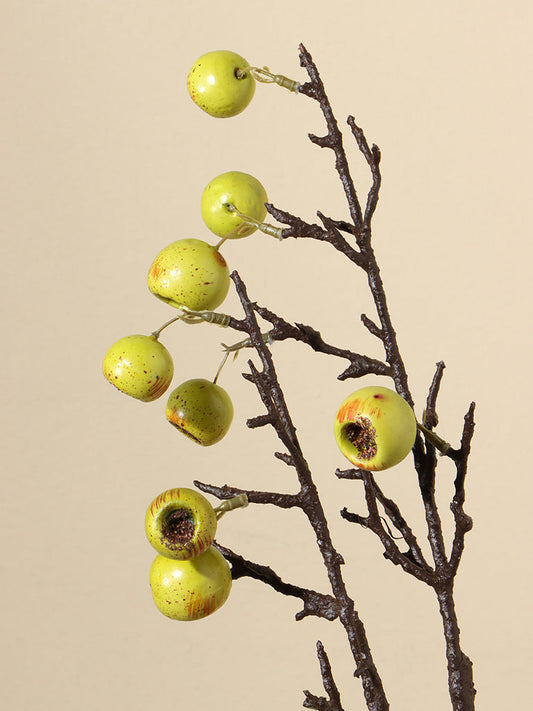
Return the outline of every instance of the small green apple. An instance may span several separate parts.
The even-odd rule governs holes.
[[[150,402],[160,397],[168,388],[171,382],[174,370],[172,358],[166,347],[159,342],[155,336],[137,335],[131,335],[120,339],[111,346],[106,353],[103,362],[103,372],[108,381],[125,394],[145,402]]]
[[[160,252],[151,265],[148,275],[148,288],[154,295],[173,306],[179,308],[184,307],[194,311],[213,310],[223,302],[228,292],[230,283],[229,270],[226,261],[217,248],[201,240],[191,238],[179,240],[169,245]]]
[[[227,561],[217,549],[211,546],[206,551],[195,557],[187,560],[174,560],[158,554],[152,564],[149,577],[154,603],[163,615],[175,620],[190,621],[204,618],[219,609],[226,601],[230,593],[232,584],[231,568]]]
[[[241,238],[249,235],[256,231],[257,227],[242,220],[235,211],[232,211],[231,206],[237,208],[238,212],[259,222],[263,221],[267,212],[265,207],[268,197],[262,184],[254,176],[238,171],[231,171],[222,174],[213,179],[204,189],[201,200],[201,214],[206,225],[213,233],[220,237]]]
[[[367,470],[384,470],[397,464],[405,458],[413,447],[417,430],[416,418],[412,408],[398,393],[386,387],[372,386],[357,390],[344,400],[336,415],[334,423],[334,435],[340,450],[350,462],[359,468]]]
[[[158,553],[169,558],[184,560],[192,558],[204,552],[212,544],[217,528],[217,516],[215,510],[209,501],[200,493],[192,489],[182,487],[166,490],[154,499],[147,510],[145,518],[145,529],[148,540]]]
[[[185,435],[202,446],[210,446],[220,441],[226,434],[230,428],[234,413],[233,404],[227,392],[220,386],[206,379],[192,379],[183,383],[171,392],[166,407],[166,416],[169,422]]]
[[[203,54],[193,65],[188,75],[187,86],[190,95],[194,102],[203,110],[212,116],[222,118],[232,117],[242,112],[249,104],[255,93],[255,80],[250,72],[246,71],[249,65],[245,59],[236,53],[224,49]]]

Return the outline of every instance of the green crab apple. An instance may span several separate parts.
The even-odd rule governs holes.
[[[226,261],[217,248],[201,240],[189,238],[175,241],[163,249],[154,260],[148,272],[148,288],[155,296],[177,308],[183,307],[194,311],[213,310],[223,302],[228,292],[230,283],[229,270]]]
[[[190,96],[199,107],[213,117],[222,118],[232,117],[242,112],[248,105],[254,96],[256,83],[254,78],[248,69],[249,65],[245,59],[232,51],[219,50],[209,52],[201,56],[193,65],[188,75],[187,86]]]
[[[166,410],[166,416],[169,422],[184,434],[195,442],[203,446],[210,446],[220,441],[226,434],[231,426],[234,410],[231,399],[226,391],[220,385],[205,379],[192,379],[183,383],[173,390],[168,399]]]
[[[164,345],[159,342],[155,336],[140,335],[136,334],[124,337],[115,342],[105,354],[103,362],[103,373],[107,380],[125,394],[144,402],[150,402],[160,397],[168,388],[172,380],[174,369],[171,355]]]
[[[145,529],[148,540],[158,553],[169,558],[180,560],[190,559],[204,552],[212,544],[217,528],[217,516],[215,510],[211,504],[201,493],[189,488],[174,488],[165,491],[155,498],[147,509],[145,520]]]
[[[223,238],[242,238],[250,235],[258,229],[255,225],[244,222],[233,208],[236,208],[238,212],[259,222],[263,221],[267,212],[265,207],[268,197],[262,184],[254,176],[238,171],[231,171],[222,174],[213,179],[204,189],[201,200],[201,214],[206,225],[216,235]]]
[[[413,447],[417,430],[417,422],[412,408],[398,393],[386,387],[370,386],[357,390],[345,399],[337,412],[334,423],[334,435],[340,450],[350,462],[359,468],[367,470],[384,470],[397,464],[405,458]]]
[[[153,599],[155,604],[162,614],[174,620],[189,621],[204,618],[219,609],[228,598],[232,584],[231,570],[229,564],[218,550],[212,546],[196,557],[186,560],[175,560],[158,554],[152,564],[149,577]]]

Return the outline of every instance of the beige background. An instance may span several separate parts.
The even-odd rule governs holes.
[[[152,331],[170,317],[169,308],[149,295],[144,276],[156,252],[175,239],[191,236],[211,240],[198,212],[204,184],[224,170],[250,171],[263,182],[272,201],[312,221],[317,208],[338,218],[347,213],[330,154],[308,143],[307,132],[322,133],[324,124],[316,104],[270,86],[259,86],[249,110],[233,120],[217,121],[201,113],[186,95],[185,78],[191,64],[204,52],[225,47],[297,79],[305,79],[297,58],[298,42],[304,41],[319,66],[341,126],[350,112],[382,150],[384,183],[374,228],[374,241],[419,414],[437,359],[447,364],[440,402],[441,432],[456,443],[469,401],[477,400],[477,428],[467,486],[467,510],[474,519],[456,589],[464,649],[474,660],[479,709],[525,708],[531,664],[530,585],[530,328],[531,198],[530,3],[525,1],[369,2],[333,0],[296,5],[272,0],[260,7],[253,2],[4,0],[1,6],[2,140],[3,434],[2,513],[2,695],[7,708],[21,710],[188,708],[261,711],[300,708],[303,688],[323,693],[313,644],[320,637],[331,655],[346,710],[364,708],[340,627],[318,620],[292,621],[299,605],[248,579],[236,583],[226,607],[212,617],[192,625],[168,622],[153,606],[146,578],[153,555],[142,530],[145,507],[159,491],[198,479],[253,488],[295,490],[294,474],[271,456],[277,444],[271,431],[247,431],[244,420],[263,411],[254,389],[241,378],[245,356],[226,369],[220,382],[232,395],[237,413],[231,433],[217,447],[201,450],[166,424],[163,400],[146,406],[122,396],[101,377],[101,360],[109,344],[125,334]],[[289,405],[329,514],[334,541],[347,560],[346,576],[367,630],[393,710],[449,710],[441,629],[433,593],[382,559],[380,544],[370,534],[338,519],[341,506],[363,511],[358,484],[336,481],[332,471],[344,463],[331,437],[331,418],[338,404],[357,384],[335,380],[344,365],[289,342],[274,347]],[[226,259],[247,281],[251,297],[291,319],[315,324],[331,342],[380,356],[381,350],[358,321],[362,310],[372,314],[364,278],[325,244],[277,241],[258,235],[226,246]],[[256,507],[224,519],[218,539],[258,562],[269,563],[288,581],[328,591],[311,532],[299,514]],[[219,341],[239,339],[216,328],[177,326],[164,334],[176,364],[176,383],[191,377],[212,377],[220,359]],[[411,465],[407,462],[378,478],[425,540],[422,514]],[[441,512],[448,524],[453,472],[444,464],[439,471]],[[347,137],[353,172],[364,195],[368,186],[367,168]],[[232,293],[223,308],[239,315],[236,297]]]

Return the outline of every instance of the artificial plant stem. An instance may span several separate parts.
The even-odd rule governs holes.
[[[216,514],[217,519],[219,519],[228,512],[239,508],[248,506],[249,502],[246,494],[240,494],[228,499],[223,500],[214,510]]]
[[[453,711],[474,711],[475,707],[474,701],[476,692],[473,680],[473,666],[471,660],[462,651],[460,644],[460,633],[455,608],[453,593],[453,580],[440,589],[436,589],[440,613],[442,618],[446,645],[446,653],[448,665],[448,682]]]
[[[177,321],[182,319],[181,315],[174,317],[166,322],[155,331],[153,331],[151,335],[157,340],[158,340],[160,335],[163,330],[173,323]]]
[[[404,363],[400,353],[395,332],[390,315],[383,283],[373,248],[369,244],[364,248],[368,260],[366,270],[370,289],[379,318],[382,334],[382,340],[388,362],[392,369],[392,376],[397,392],[413,407],[414,403],[408,385],[408,378]],[[370,232],[368,235],[370,241]]]
[[[430,430],[421,423],[417,422],[417,427],[424,435],[426,440],[439,451],[443,455],[447,453],[451,449],[451,445],[434,432],[435,431]]]
[[[303,502],[302,507],[315,533],[318,546],[326,568],[332,591],[339,604],[339,618],[347,634],[352,654],[356,663],[356,674],[361,680],[365,698],[369,711],[388,711],[389,706],[380,677],[372,657],[364,626],[355,609],[353,600],[348,596],[342,575],[341,566],[344,561],[335,549],[333,545],[324,511],[308,465],[302,453],[296,434],[277,376],[271,354],[263,341],[252,304],[249,300],[245,286],[236,271],[231,274],[246,315],[250,338],[263,364],[262,374],[255,370],[256,376],[254,381],[259,390],[263,401],[273,412],[269,412],[271,423],[289,451],[300,482]]]
[[[310,135],[311,142],[333,150],[336,157],[335,167],[345,191],[354,225],[353,233],[359,246],[363,257],[352,255],[344,249],[346,255],[366,271],[370,288],[381,325],[380,329],[370,330],[382,340],[397,391],[413,406],[413,401],[409,390],[406,370],[397,343],[377,262],[372,248],[370,223],[379,195],[380,180],[379,165],[380,153],[376,146],[370,151],[362,130],[357,127],[352,116],[348,121],[360,149],[370,166],[373,176],[373,185],[368,197],[367,208],[363,219],[356,192],[349,173],[341,136],[316,66],[306,49],[300,45],[300,63],[306,68],[311,81],[301,87],[301,92],[316,100],[321,107],[328,129],[328,136],[319,139]],[[435,497],[436,456],[433,448],[424,448],[419,434],[414,445],[414,461],[419,479],[420,489],[424,504],[429,540],[437,571],[444,572],[448,585],[444,592],[434,585],[441,607],[441,613],[445,622],[445,633],[447,649],[450,693],[455,711],[470,711],[473,707],[473,688],[471,664],[467,664],[469,674],[461,665],[457,666],[457,660],[465,659],[459,644],[459,629],[453,603],[453,581],[456,570],[448,570],[442,528]],[[297,219],[290,222],[293,236],[298,236],[298,227],[301,222]],[[457,500],[455,516],[462,514],[462,500]],[[443,365],[438,370],[434,396],[435,400]],[[458,476],[459,488],[463,488],[464,476]],[[472,522],[463,524],[465,531]],[[468,452],[465,450],[464,469]]]

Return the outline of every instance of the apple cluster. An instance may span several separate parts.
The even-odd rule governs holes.
[[[178,620],[196,620],[221,608],[229,595],[232,578],[229,564],[213,544],[218,519],[225,511],[247,504],[246,496],[231,504],[225,502],[215,510],[205,497],[191,489],[177,488],[164,491],[148,507],[145,520],[146,535],[157,553],[150,571],[150,583],[155,604],[165,616]],[[189,317],[198,318],[211,313],[222,304],[229,290],[230,282],[228,265],[220,250],[227,241],[247,237],[259,229],[271,234],[275,228],[263,224],[268,198],[264,187],[254,176],[238,171],[228,171],[214,178],[204,189],[200,203],[201,216],[208,229],[221,240],[216,245],[194,238],[180,239],[162,249],[149,267],[147,280],[149,291],[162,301]],[[367,387],[353,393],[342,404],[335,417],[334,435],[341,452],[356,466],[363,469],[380,470],[393,466],[403,459],[413,447],[417,426],[413,410],[396,392],[384,387]],[[273,81],[295,92],[298,85],[285,77],[251,67],[240,55],[227,51],[214,51],[199,57],[188,75],[187,84],[192,101],[213,117],[226,118],[240,114],[253,98],[256,81]],[[178,316],[150,335],[132,335],[121,338],[108,349],[103,361],[103,372],[108,381],[123,393],[143,402],[151,402],[161,397],[168,389],[173,379],[174,367],[171,355],[158,338],[167,325],[184,317]],[[215,380],[192,378],[176,386],[167,399],[166,418],[180,433],[201,446],[215,445],[227,434],[234,416],[233,400]]]
[[[230,171],[216,177],[204,188],[201,199],[201,215],[208,229],[222,240],[216,246],[195,238],[180,239],[162,249],[149,267],[147,281],[150,292],[169,305],[185,313],[201,314],[211,312],[222,304],[228,293],[230,284],[229,269],[220,248],[226,240],[239,239],[254,234],[266,214],[267,195],[263,186],[254,176],[238,171]],[[150,402],[159,398],[168,390],[174,374],[173,360],[168,350],[159,340],[160,331],[147,335],[132,335],[121,338],[108,349],[103,362],[103,372],[108,381],[125,394],[144,402]],[[172,391],[167,401],[166,415],[169,422],[191,440],[203,446],[210,446],[221,440],[227,433],[233,420],[234,410],[230,396],[220,385],[204,378],[194,378],[184,382]]]
[[[157,552],[150,570],[149,579],[155,605],[166,616],[175,620],[188,621],[200,619],[219,609],[226,602],[231,589],[232,579],[230,566],[222,555],[213,545],[218,519],[227,510],[247,505],[247,496],[239,496],[226,501],[215,509],[205,497],[197,491],[186,488],[175,488],[163,492],[153,500],[147,510],[145,518],[145,529],[148,540]]]

